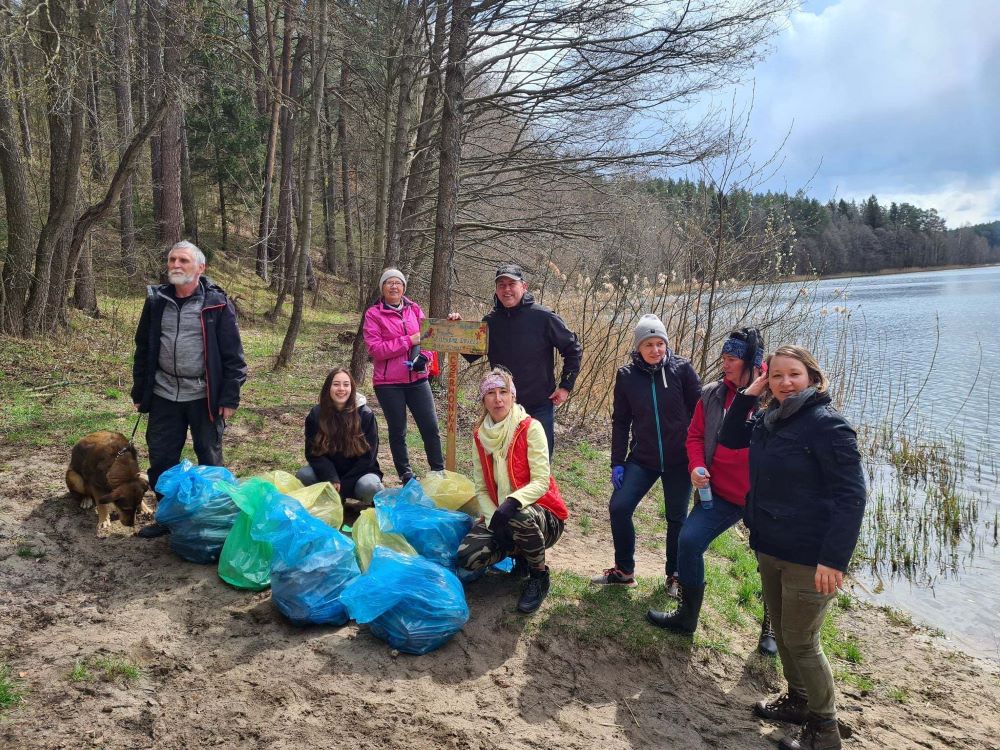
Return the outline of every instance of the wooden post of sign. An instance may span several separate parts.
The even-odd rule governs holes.
[[[482,322],[470,322],[441,319],[426,319],[421,322],[421,346],[426,349],[447,353],[448,385],[447,397],[448,401],[446,447],[445,465],[447,470],[454,471],[456,467],[457,403],[458,353],[483,355],[487,353],[488,333],[487,325]]]
[[[457,405],[458,352],[450,351],[447,354],[448,376],[448,391],[447,395],[448,401],[446,447],[446,470],[455,472],[456,466]]]

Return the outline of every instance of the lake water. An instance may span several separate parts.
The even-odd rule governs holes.
[[[871,600],[911,612],[917,621],[941,628],[957,645],[980,656],[1000,661],[1000,548],[995,544],[993,527],[1000,504],[997,476],[1000,413],[1000,266],[821,281],[807,287],[815,328],[822,331],[818,348],[832,360],[839,340],[849,342],[841,350],[846,372],[855,372],[853,387],[845,395],[844,412],[857,424],[904,423],[911,434],[939,438],[953,445],[960,439],[967,464],[960,491],[979,498],[978,536],[961,541],[949,571],[932,565],[916,583],[888,576],[860,575],[861,583]],[[799,285],[787,285],[788,294],[801,294]],[[824,361],[824,369],[835,370],[838,364]]]

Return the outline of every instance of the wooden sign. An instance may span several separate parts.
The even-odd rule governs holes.
[[[456,321],[445,319],[426,319],[421,322],[421,347],[430,350],[471,354],[483,354],[487,353],[488,335],[488,328],[486,322]]]
[[[485,322],[456,321],[444,319],[426,319],[421,322],[420,332],[421,336],[420,345],[422,349],[431,350],[447,353],[447,364],[448,372],[447,381],[448,401],[446,447],[446,467],[450,472],[456,469],[457,398],[458,353],[477,354],[487,353],[488,335],[488,328]]]

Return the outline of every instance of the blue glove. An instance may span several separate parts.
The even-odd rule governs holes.
[[[612,467],[611,476],[611,482],[615,490],[621,489],[624,480],[625,466],[617,465]]]

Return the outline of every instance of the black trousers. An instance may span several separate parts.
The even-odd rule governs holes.
[[[388,429],[390,449],[397,475],[401,477],[407,472],[412,471],[406,442],[407,424],[406,412],[408,408],[413,416],[421,436],[430,470],[444,470],[444,461],[432,391],[426,379],[410,384],[388,385],[379,385],[374,387],[376,397],[383,412]]]
[[[209,419],[206,399],[180,402],[173,402],[154,395],[150,407],[146,436],[150,465],[148,475],[150,486],[155,489],[156,481],[163,472],[179,463],[189,428],[199,464],[221,466],[223,461],[222,440],[225,424],[221,416],[217,416],[214,422]]]

